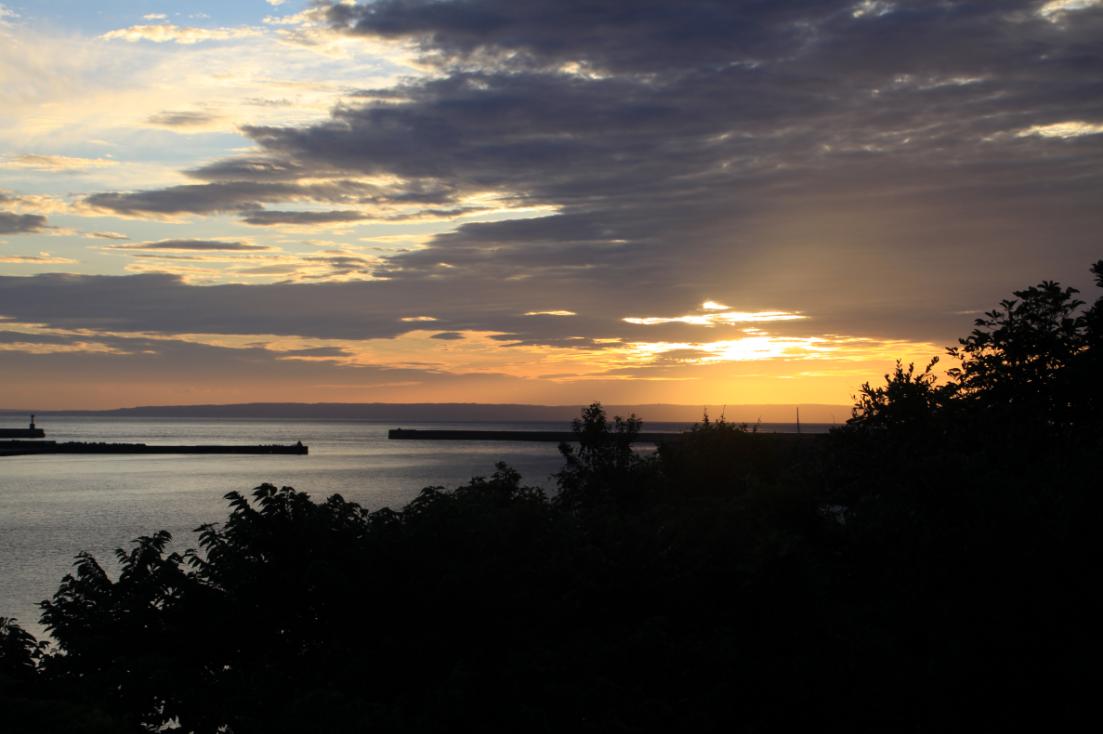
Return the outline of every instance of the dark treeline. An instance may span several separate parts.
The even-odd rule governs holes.
[[[1023,291],[983,318],[949,355],[956,365],[942,382],[930,370],[900,365],[881,385],[861,387],[850,423],[827,436],[785,441],[707,418],[684,439],[643,457],[630,448],[639,420],[611,419],[595,404],[574,423],[580,442],[560,447],[565,459],[553,497],[526,486],[509,466],[455,489],[428,488],[403,509],[369,511],[335,496],[319,504],[294,489],[260,486],[249,496],[231,492],[229,519],[200,529],[198,550],[168,554],[166,532],[139,539],[119,556],[121,572],[111,579],[92,556],[82,555],[41,614],[54,642],[39,643],[10,620],[0,620],[0,728],[7,732],[137,732],[166,727],[198,732],[460,731],[581,732],[838,730],[843,731],[999,731],[1031,724],[1062,731],[1094,712],[1097,571],[1103,299],[1086,309],[1073,291],[1048,282]],[[1103,260],[1092,269],[1103,287]]]

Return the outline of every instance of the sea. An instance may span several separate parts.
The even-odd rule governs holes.
[[[320,501],[336,493],[373,511],[387,506],[398,510],[428,486],[456,487],[476,476],[490,476],[500,460],[521,472],[525,484],[555,493],[554,474],[563,464],[555,443],[387,440],[388,428],[499,430],[565,430],[563,423],[477,422],[408,422],[153,418],[50,415],[39,423],[50,440],[124,442],[155,444],[307,444],[309,455],[47,455],[0,457],[0,616],[14,618],[33,635],[48,637],[39,620],[39,602],[52,596],[79,552],[90,552],[110,575],[117,571],[113,550],[128,547],[135,538],[165,529],[173,535],[173,551],[197,547],[196,527],[226,519],[226,492],[246,493],[263,483],[293,487]],[[647,431],[684,431],[690,424],[648,422]],[[761,429],[788,432],[796,427],[775,423]],[[655,450],[643,444],[639,451]]]

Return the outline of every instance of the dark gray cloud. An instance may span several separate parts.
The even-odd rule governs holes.
[[[466,279],[481,286],[485,276],[570,280],[578,286],[646,293],[673,311],[693,304],[693,293],[805,310],[841,331],[872,326],[908,336],[945,332],[944,303],[985,302],[1044,273],[1076,282],[1097,251],[1103,187],[1103,134],[1059,138],[1023,132],[1068,120],[1103,125],[1103,52],[1095,41],[1103,30],[1103,8],[1087,8],[1048,20],[1037,12],[1043,3],[691,2],[512,2],[474,0],[465,3],[394,1],[331,8],[334,25],[358,33],[416,38],[446,73],[440,78],[401,89],[403,102],[340,108],[330,123],[304,128],[254,128],[251,134],[275,156],[322,168],[335,167],[446,181],[461,188],[500,187],[530,201],[561,206],[560,215],[519,222],[473,224],[437,238],[431,247],[392,258],[384,274],[397,279]],[[611,294],[608,306],[628,307]]]
[[[1037,12],[1045,0],[1004,0],[999,3],[956,1],[933,3],[922,0],[791,0],[782,4],[752,0],[694,0],[673,6],[662,0],[533,0],[522,4],[505,0],[465,0],[456,3],[433,0],[387,0],[358,4],[332,3],[328,14],[334,26],[354,33],[418,40],[425,51],[446,61],[459,60],[483,64],[495,59],[541,67],[580,62],[610,73],[673,75],[744,64],[756,67],[778,61],[794,61],[801,67],[827,62],[827,69],[875,74],[903,69],[942,72],[984,65],[1003,66],[1009,48],[1038,53],[1037,43],[1064,34],[1064,43],[1091,45],[1098,36],[1100,13],[1098,8],[1067,14],[1072,17],[1047,19]],[[976,43],[978,36],[998,44]]]
[[[367,218],[366,214],[357,211],[349,210],[317,211],[285,211],[266,210],[247,213],[242,220],[249,224],[261,226],[270,226],[283,224],[298,225],[306,225],[330,223],[345,223],[359,221]]]
[[[123,215],[172,215],[189,213],[202,214],[212,214],[257,209],[266,201],[276,201],[293,197],[298,193],[298,187],[290,184],[234,181],[234,182],[182,185],[164,189],[133,192],[115,192],[95,194],[86,198],[85,202],[92,207]]]
[[[285,358],[340,358],[349,356],[349,352],[341,347],[334,347],[326,346],[283,351],[278,354]]]
[[[123,251],[136,250],[145,251],[262,251],[272,249],[266,246],[246,243],[235,241],[185,239],[170,239],[157,241],[143,242],[121,245],[111,245],[104,249]]]
[[[362,275],[372,275],[378,266],[378,262],[374,259],[342,253],[338,254],[328,254],[304,257],[303,261],[307,263],[316,263],[326,265],[330,271],[318,277],[327,278],[337,276]]]
[[[52,334],[31,334],[0,329],[0,344],[14,344],[21,343],[55,345],[72,343],[73,339],[71,337]]]
[[[1014,289],[1046,277],[1084,284],[1087,265],[1099,257],[1103,206],[1103,110],[1103,6],[1042,17],[1040,0],[998,2],[724,1],[587,0],[384,0],[329,9],[334,27],[350,33],[414,39],[439,73],[393,90],[364,90],[362,100],[337,107],[327,122],[303,127],[246,127],[263,153],[219,161],[188,172],[200,183],[152,191],[97,194],[88,203],[127,215],[235,212],[258,222],[292,213],[263,209],[280,201],[329,202],[336,212],[402,206],[457,212],[464,194],[503,191],[510,203],[554,207],[554,213],[521,220],[465,224],[419,248],[380,261],[329,255],[341,274],[370,273],[386,279],[360,283],[189,288],[181,283],[109,278],[112,288],[151,300],[151,312],[122,317],[135,323],[161,319],[191,330],[386,337],[406,328],[398,316],[432,312],[444,333],[475,329],[506,332],[507,343],[588,344],[593,337],[684,340],[720,338],[732,330],[623,324],[623,316],[686,314],[708,297],[742,310],[776,309],[805,312],[809,320],[770,326],[777,333],[835,333],[950,341],[970,325],[961,311],[987,307]],[[86,279],[36,282],[72,308],[108,286]],[[108,308],[61,313],[59,304],[42,318],[113,318]],[[573,319],[525,319],[525,310],[575,310]],[[400,182],[386,189],[352,182],[363,175],[393,176]]]
[[[463,334],[456,332],[440,332],[432,335],[430,338],[440,340],[450,341],[455,340],[461,340],[464,338]]]
[[[190,127],[201,126],[219,119],[218,115],[197,111],[163,111],[148,118],[148,122],[155,125],[170,127]]]
[[[121,330],[229,334],[270,334],[352,339],[395,336],[408,331],[425,328],[425,323],[400,321],[399,316],[428,313],[438,316],[431,327],[440,331],[461,331],[482,325],[484,309],[502,310],[506,325],[521,327],[534,319],[512,314],[512,306],[468,303],[466,289],[455,289],[447,283],[412,285],[396,281],[349,282],[345,283],[189,286],[173,275],[92,276],[48,274],[34,277],[0,276],[0,315],[65,328],[113,328]],[[370,267],[372,260],[348,255],[318,255],[311,262],[356,270]],[[508,302],[517,299],[532,285],[516,282]]]
[[[0,211],[0,234],[18,234],[39,232],[47,227],[47,220],[44,216],[32,214],[18,214]]]
[[[58,327],[147,332],[278,335],[341,339],[388,338],[430,326],[435,332],[502,331],[504,344],[549,344],[566,347],[595,348],[593,337],[619,337],[629,341],[708,341],[742,336],[741,326],[708,328],[675,323],[657,326],[625,324],[623,316],[667,316],[684,314],[677,297],[656,289],[654,298],[632,288],[613,300],[600,284],[581,288],[579,278],[555,271],[540,279],[498,281],[491,277],[479,282],[486,296],[473,300],[468,279],[368,280],[342,282],[193,286],[172,275],[91,276],[51,274],[28,277],[0,276],[0,316]],[[953,312],[993,303],[952,302],[941,307],[935,316],[918,310],[923,299],[903,299],[892,302],[862,300],[820,307],[809,320],[769,324],[770,333],[800,335],[820,333],[891,335],[896,331],[910,337],[946,340],[968,330],[972,317]],[[312,260],[337,275],[371,275],[372,261],[352,256],[322,255]],[[529,303],[548,310],[570,309],[579,315],[569,318],[532,318],[517,311],[517,303]],[[257,272],[294,275],[300,266],[283,264],[255,268]],[[732,301],[733,308],[752,310],[776,305],[768,300]],[[433,322],[401,321],[401,316],[434,315]],[[1075,284],[1089,282],[1086,269]]]
[[[115,192],[96,194],[86,197],[85,203],[93,207],[128,216],[192,214],[214,214],[230,212],[256,213],[267,202],[295,200],[349,203],[376,203],[390,201],[391,197],[377,187],[348,180],[335,180],[322,183],[303,184],[283,182],[236,180],[174,186],[164,189],[130,192]]]
[[[384,207],[415,204],[448,204],[454,201],[457,192],[449,187],[416,181],[406,182],[402,186],[389,188],[338,178],[318,183],[299,183],[295,177],[324,178],[324,172],[276,162],[267,167],[232,158],[222,170],[217,164],[187,172],[194,177],[209,176],[212,180],[205,183],[181,185],[160,189],[130,192],[108,192],[90,195],[84,199],[85,204],[97,209],[121,215],[138,217],[189,214],[207,215],[225,213],[238,213],[257,224],[301,213],[295,212],[273,212],[266,214],[262,205],[273,202],[302,201]],[[351,217],[354,211],[329,212],[340,217]],[[251,170],[255,172],[256,180],[247,180]]]
[[[214,182],[230,182],[246,180],[253,181],[294,181],[312,172],[289,161],[258,157],[242,157],[220,160],[185,172],[188,176],[205,181]]]
[[[177,340],[58,334],[34,335],[0,331],[0,344],[31,343],[45,348],[38,351],[4,351],[0,364],[0,384],[19,384],[21,394],[3,393],[8,406],[27,405],[115,407],[120,404],[157,404],[166,402],[166,395],[179,402],[240,402],[244,400],[280,401],[292,393],[297,399],[324,402],[348,400],[350,395],[366,400],[415,402],[429,394],[437,401],[470,389],[513,387],[524,381],[497,374],[448,374],[434,369],[411,367],[396,368],[350,364],[341,360],[337,350],[325,348],[281,352],[258,347],[230,348]],[[97,402],[95,396],[104,395],[104,385],[124,385],[125,389]],[[101,348],[87,348],[90,343]]]

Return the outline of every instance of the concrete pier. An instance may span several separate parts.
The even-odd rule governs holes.
[[[0,439],[21,439],[44,438],[45,434],[44,430],[39,428],[20,428],[16,429],[10,428],[0,428]]]
[[[35,416],[31,414],[28,428],[0,428],[0,438],[7,439],[14,439],[27,438],[31,439],[38,438],[44,438],[45,434],[44,430],[37,427],[34,420]]]
[[[289,445],[149,445],[141,443],[104,443],[37,441],[0,441],[0,456],[48,454],[269,454],[306,455],[309,451],[308,447],[300,443]]]
[[[480,441],[558,442],[578,442],[578,435],[571,431],[523,431],[501,430],[439,430],[405,429],[400,428],[388,430],[388,439],[413,440],[457,440]],[[683,433],[669,432],[650,432],[636,434],[633,443],[657,443],[678,439]]]

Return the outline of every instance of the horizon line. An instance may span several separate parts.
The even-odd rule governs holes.
[[[425,407],[429,406],[565,408],[585,407],[596,402],[605,407],[636,407],[709,408],[717,407],[721,409],[758,407],[765,408],[801,407],[805,406],[814,407],[848,408],[852,406],[839,403],[805,402],[743,403],[714,404],[657,402],[653,403],[606,403],[599,401],[572,403],[547,403],[448,401],[388,402],[382,401],[356,402],[250,401],[230,403],[175,403],[132,405],[104,408],[56,408],[42,409],[30,407],[0,407],[0,414],[17,413],[53,414],[66,413],[96,413],[135,410],[195,408],[263,407],[280,406],[323,407],[329,406],[352,407]]]

